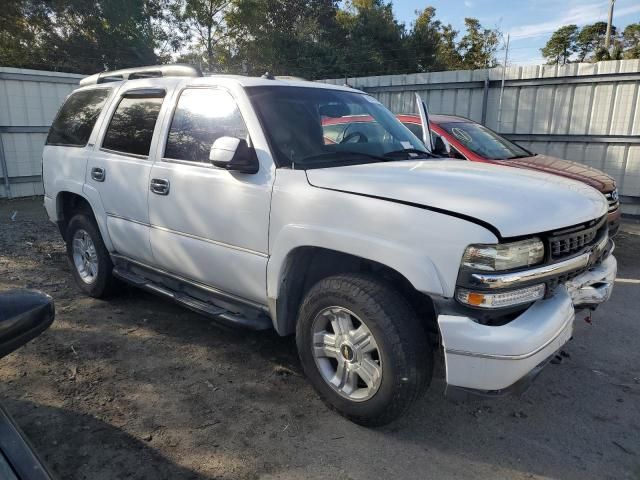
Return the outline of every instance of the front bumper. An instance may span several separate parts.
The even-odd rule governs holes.
[[[557,287],[551,296],[536,302],[518,317],[503,326],[490,326],[481,324],[468,317],[453,315],[438,315],[438,321],[445,353],[446,379],[448,386],[489,394],[504,392],[519,381],[540,369],[572,336],[576,308],[593,308],[609,299],[617,270],[617,263],[614,255],[609,255],[601,264]]]

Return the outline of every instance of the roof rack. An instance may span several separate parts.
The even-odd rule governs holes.
[[[296,76],[290,76],[284,75],[282,76],[275,76],[275,79],[278,80],[285,80],[304,81],[308,81],[308,80],[302,77]]]
[[[164,65],[137,67],[112,71],[106,71],[83,78],[78,85],[84,86],[119,81],[147,78],[168,77],[202,77],[201,71],[196,67],[184,64],[173,64],[171,65]]]

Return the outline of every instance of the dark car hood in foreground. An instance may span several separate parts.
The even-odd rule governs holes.
[[[541,154],[530,157],[505,160],[495,160],[495,163],[509,166],[518,167],[536,170],[558,175],[584,182],[603,193],[607,193],[611,191],[615,188],[615,180],[610,176],[599,170],[577,162],[544,155]]]

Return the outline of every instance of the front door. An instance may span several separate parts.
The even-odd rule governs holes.
[[[209,161],[210,148],[216,139],[223,136],[244,138],[251,144],[249,131],[234,97],[227,90],[215,88],[186,88],[180,93],[173,116],[167,119],[168,135],[151,170],[149,203],[150,237],[155,263],[164,270],[242,298],[264,305],[266,301],[266,268],[268,256],[268,230],[273,170],[262,165],[256,174],[245,174],[216,168]]]

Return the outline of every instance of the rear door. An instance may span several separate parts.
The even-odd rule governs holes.
[[[155,147],[156,125],[167,93],[165,88],[159,88],[150,82],[137,81],[123,85],[118,93],[118,97],[112,102],[94,152],[88,161],[86,184],[98,192],[107,217],[107,228],[116,252],[130,258],[149,263],[153,262],[149,237],[148,195],[149,189],[148,185],[151,166],[150,156]]]

